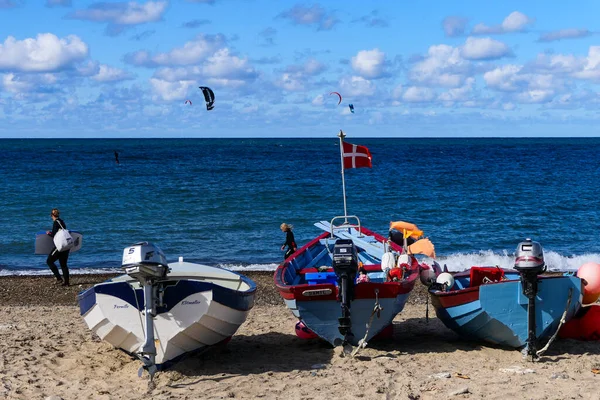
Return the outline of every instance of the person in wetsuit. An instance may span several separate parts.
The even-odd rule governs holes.
[[[66,250],[59,253],[55,246],[46,260],[48,266],[55,276],[57,281],[56,283],[65,286],[69,286],[69,270],[67,264],[70,250]],[[54,223],[51,231],[47,231],[46,233],[53,238],[60,229],[66,229],[66,225],[63,220],[59,217],[60,213],[58,209],[53,208],[50,215]],[[61,276],[55,263],[58,259],[63,275]]]
[[[286,239],[285,243],[281,246],[281,250],[284,250],[287,245],[288,248],[286,252],[284,256],[284,260],[286,259],[297,250],[297,248],[293,232],[292,233],[293,226],[289,224],[282,223],[280,227],[281,231],[286,233]]]

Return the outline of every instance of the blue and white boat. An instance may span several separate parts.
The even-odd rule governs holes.
[[[473,266],[469,270],[452,275],[444,273],[438,275],[438,283],[430,286],[429,293],[438,318],[448,327],[464,338],[475,339],[512,348],[525,348],[524,352],[534,357],[540,340],[554,337],[562,322],[570,320],[580,308],[583,290],[582,279],[571,275],[541,275],[546,270],[540,246],[539,255],[535,257],[524,255],[522,249],[528,250],[537,243],[528,240],[519,244],[516,257],[515,270],[503,269],[496,267],[485,267]]]
[[[82,292],[78,296],[81,314],[89,328],[101,338],[116,347],[141,358],[150,374],[187,353],[198,351],[228,340],[246,319],[254,304],[256,285],[252,280],[235,272],[216,267],[186,262],[180,257],[178,262],[168,264],[157,247],[147,243],[139,243],[124,250],[124,264],[127,274],[100,283]],[[137,263],[125,262],[128,252],[134,255],[141,252],[140,260],[147,260]],[[159,262],[147,262],[155,260],[157,253],[161,255]]]

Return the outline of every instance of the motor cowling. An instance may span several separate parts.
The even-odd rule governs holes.
[[[334,245],[332,266],[338,278],[344,275],[352,278],[352,282],[356,275],[358,268],[358,257],[356,248],[352,240],[346,239],[338,239]]]
[[[137,279],[141,278],[150,279],[163,279],[167,274],[169,269],[165,255],[158,246],[148,242],[140,242],[130,246],[126,247],[123,252],[122,265],[127,274]]]
[[[526,240],[518,244],[515,256],[515,264],[514,269],[521,273],[531,273],[542,274],[546,269],[542,247],[539,242],[532,241],[529,237]]]

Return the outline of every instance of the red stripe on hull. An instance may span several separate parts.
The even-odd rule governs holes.
[[[432,294],[431,296],[432,300],[432,304],[436,307],[448,308],[461,305],[470,303],[479,300],[479,287],[475,287],[473,288],[469,288],[458,291],[449,292]]]

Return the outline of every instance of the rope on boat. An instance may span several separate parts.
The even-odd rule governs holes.
[[[374,307],[369,319],[369,321],[366,326],[367,329],[363,338],[359,340],[358,344],[351,354],[352,357],[355,357],[361,349],[366,347],[368,343],[366,340],[375,315],[379,318],[381,310],[384,310],[379,303],[378,297],[379,291],[378,289],[375,289],[375,294],[376,298]]]
[[[569,294],[564,312],[560,320],[560,322],[557,329],[553,335],[544,347],[536,352],[536,356],[540,356],[544,354],[548,349],[551,344],[556,338],[560,329],[565,322],[566,324],[566,316],[568,312],[571,303],[572,297],[573,288],[569,288]]]

